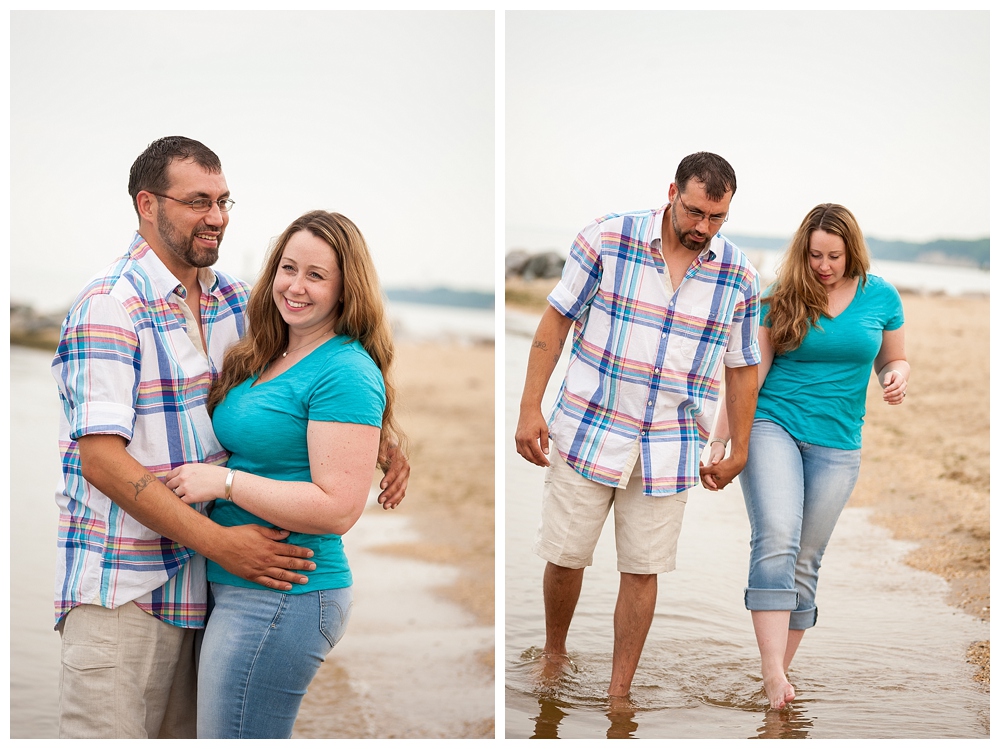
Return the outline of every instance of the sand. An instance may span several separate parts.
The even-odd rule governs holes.
[[[348,633],[322,666],[305,699],[295,729],[295,738],[493,738],[495,729],[494,510],[494,348],[492,343],[468,346],[426,343],[399,344],[397,374],[400,390],[400,421],[409,439],[408,453],[412,469],[407,495],[398,509],[386,512],[373,503],[345,540],[355,579],[355,602]]]
[[[872,520],[890,530],[896,538],[919,544],[904,560],[913,567],[940,575],[951,584],[950,603],[969,615],[989,621],[990,612],[989,439],[989,298],[928,296],[907,293],[903,295],[907,357],[913,368],[904,405],[892,408],[883,403],[878,385],[872,380],[863,437],[861,474],[850,504],[873,508]],[[544,298],[556,282],[508,280],[506,291],[507,306],[536,312],[545,308]],[[979,667],[975,679],[989,689],[989,641],[969,643],[967,659]]]
[[[989,298],[960,298],[903,294],[907,354],[912,370],[904,405],[888,408],[881,400],[879,388],[872,380],[863,439],[861,476],[850,503],[874,508],[873,521],[890,528],[896,538],[919,542],[919,546],[905,558],[908,565],[943,576],[951,585],[950,603],[970,615],[989,621],[990,615],[989,436],[990,369],[989,356]],[[970,644],[968,659],[981,667],[976,679],[989,685],[989,641]]]

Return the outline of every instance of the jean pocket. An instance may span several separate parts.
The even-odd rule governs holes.
[[[349,588],[327,591],[320,591],[321,612],[320,631],[330,644],[331,649],[336,646],[345,634],[353,607],[353,602]]]

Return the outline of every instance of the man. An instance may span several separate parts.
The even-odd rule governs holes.
[[[726,220],[737,182],[731,166],[717,154],[697,153],[682,159],[669,190],[669,203],[661,209],[605,216],[580,232],[538,327],[530,353],[515,440],[520,456],[548,469],[540,526],[533,551],[547,561],[543,581],[546,627],[543,672],[552,677],[568,662],[566,637],[581,590],[584,568],[592,564],[593,552],[610,508],[614,507],[620,586],[614,619],[614,647],[609,695],[613,701],[627,698],[655,608],[658,573],[674,570],[677,542],[688,488],[698,483],[701,470],[708,470],[721,489],[744,467],[757,390],[759,281],[756,273],[739,249],[717,232]],[[708,469],[699,469],[699,457],[712,427],[723,364],[732,436],[731,456]],[[576,325],[568,369],[548,424],[541,413],[541,399],[572,325]]]
[[[233,204],[218,157],[199,141],[170,136],[151,143],[132,165],[128,187],[140,224],[127,253],[93,279],[76,300],[65,321],[52,369],[63,406],[60,435],[63,478],[56,497],[60,510],[56,597],[56,627],[62,635],[62,670],[60,692],[60,737],[183,738],[195,736],[197,635],[204,626],[207,598],[204,557],[209,557],[234,574],[281,591],[308,580],[301,572],[315,569],[310,550],[281,543],[289,532],[255,525],[224,528],[180,500],[159,479],[172,468],[193,461],[223,463],[228,456],[215,437],[206,405],[208,390],[221,365],[225,350],[243,334],[248,286],[213,269]],[[382,504],[393,507],[402,499],[409,469],[404,458],[383,482]]]

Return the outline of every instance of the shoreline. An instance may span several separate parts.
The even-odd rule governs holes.
[[[470,344],[399,341],[395,368],[400,422],[407,437],[411,473],[406,496],[397,509],[385,512],[371,499],[360,526],[345,538],[356,580],[355,605],[349,632],[323,665],[305,699],[296,728],[296,738],[494,738],[495,733],[494,396],[494,342]]]
[[[955,297],[901,291],[905,317],[907,358],[912,366],[907,402],[901,407],[888,407],[881,401],[881,389],[872,377],[863,437],[861,474],[848,506],[872,508],[871,521],[890,530],[894,538],[919,544],[904,560],[911,567],[937,574],[951,585],[947,602],[972,617],[990,621],[989,490],[989,297],[979,294]],[[558,279],[525,281],[516,279],[507,281],[505,295],[508,308],[535,315],[546,308],[545,298]],[[965,658],[977,668],[973,679],[989,690],[989,640],[970,643]]]

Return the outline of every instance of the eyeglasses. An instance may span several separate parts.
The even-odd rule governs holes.
[[[728,213],[722,216],[714,215],[707,216],[701,211],[689,209],[678,194],[677,199],[680,203],[688,217],[692,220],[698,223],[707,218],[710,225],[719,226],[728,221]]]
[[[158,197],[165,198],[190,206],[196,212],[206,212],[210,211],[213,204],[218,206],[221,212],[229,212],[236,202],[231,199],[221,199],[217,201],[213,201],[206,198],[199,198],[192,201],[185,201],[177,199],[167,195],[163,195],[155,192],[147,191]]]

